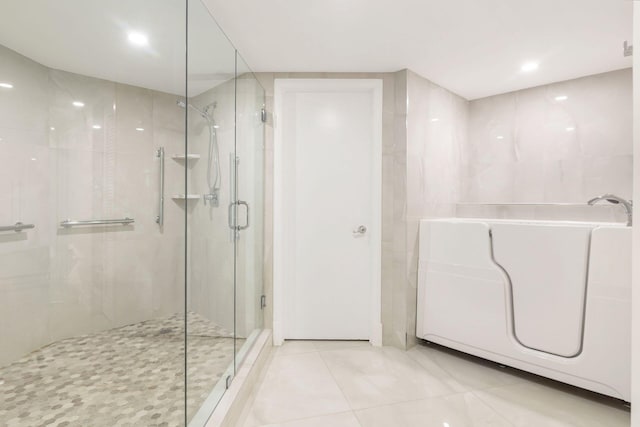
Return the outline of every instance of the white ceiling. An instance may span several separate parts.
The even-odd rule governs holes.
[[[85,75],[181,95],[185,94],[185,44],[186,10],[184,0],[0,0],[0,44],[49,67]],[[235,68],[235,49],[216,25],[203,4],[191,0],[189,15],[189,96],[195,95],[233,77]],[[148,47],[137,47],[128,42],[128,34],[131,30],[148,35],[149,43]]]
[[[223,29],[255,71],[297,71],[356,72],[393,71],[408,68],[469,100],[562,80],[629,67],[633,62],[622,55],[623,40],[632,40],[632,1],[627,0],[261,0],[204,0]],[[520,71],[521,63],[532,60],[540,61],[540,68],[535,73],[525,74]]]
[[[632,38],[632,2],[627,0],[234,0],[204,0],[254,71],[385,72],[408,68],[469,99],[473,99],[547,83],[631,66],[631,59],[622,57],[622,42]],[[184,94],[185,9],[183,0],[0,0],[0,43],[49,67],[177,94]],[[200,3],[192,0],[190,4],[189,59],[189,95],[197,94],[234,75],[234,50]],[[127,30],[145,31],[150,41],[148,48],[136,48],[127,43]],[[520,73],[520,65],[527,60],[541,61],[539,71],[529,74]]]

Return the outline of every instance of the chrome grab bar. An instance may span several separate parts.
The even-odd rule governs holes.
[[[160,162],[159,169],[159,199],[158,214],[156,217],[155,221],[159,226],[163,226],[164,214],[164,193],[165,155],[164,147],[159,147],[156,152],[156,157],[158,157]]]
[[[127,218],[121,219],[92,220],[79,221],[73,220],[68,219],[60,223],[60,226],[67,228],[75,226],[105,225],[119,224],[124,225],[128,225],[134,223],[135,221],[134,219],[126,217]]]
[[[22,231],[27,229],[31,229],[35,228],[35,224],[24,224],[21,222],[17,222],[13,225],[7,226],[0,226],[0,232],[9,231],[21,232]]]

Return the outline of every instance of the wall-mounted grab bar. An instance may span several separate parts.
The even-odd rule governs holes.
[[[22,231],[26,229],[31,229],[35,228],[35,224],[24,224],[20,222],[16,222],[14,225],[4,226],[0,226],[0,232],[9,231],[21,232]]]
[[[158,214],[155,221],[159,226],[163,226],[164,214],[164,193],[165,155],[164,147],[159,147],[156,152],[156,157],[158,157],[160,162],[159,169],[159,199]]]
[[[111,225],[115,224],[128,225],[134,223],[135,220],[127,217],[123,219],[117,219],[95,220],[75,221],[67,219],[67,220],[61,222],[59,225],[66,228],[76,226],[106,225]]]

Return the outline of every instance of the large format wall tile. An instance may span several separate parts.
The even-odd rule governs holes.
[[[10,81],[14,88],[0,91],[0,226],[18,222],[35,223],[36,228],[22,233],[1,233],[0,238],[0,292],[1,296],[0,335],[5,343],[0,352],[0,365],[7,364],[32,350],[57,340],[180,312],[184,305],[184,269],[182,265],[184,250],[184,211],[166,202],[166,222],[162,231],[156,224],[158,189],[158,162],[154,155],[156,147],[166,145],[169,154],[184,151],[184,111],[175,105],[175,96],[47,68],[0,46],[0,79]],[[136,218],[136,224],[128,227],[62,229],[58,222],[67,219],[78,220],[120,218],[125,216]],[[184,189],[184,169],[167,159],[167,175],[167,188]],[[82,102],[84,106],[73,106],[74,101]]]
[[[625,69],[471,101],[469,105],[469,133],[464,158],[461,201],[482,203],[543,202],[581,203],[601,193],[610,192],[627,198],[631,198],[632,109],[631,69]],[[558,96],[568,97],[558,100]]]
[[[407,74],[406,94],[408,101],[406,127],[406,199],[405,230],[406,236],[403,248],[406,257],[404,268],[406,276],[404,284],[406,315],[404,319],[407,341],[405,346],[410,347],[416,343],[415,328],[417,288],[417,270],[419,219],[454,216],[455,206],[459,199],[462,185],[461,179],[462,155],[466,141],[466,131],[468,116],[468,104],[466,100],[410,71]]]
[[[49,96],[48,92],[49,84],[48,77],[49,69],[15,52],[0,45],[0,81],[12,84],[14,89],[0,89],[0,136],[3,142],[14,142],[21,141],[25,144],[39,144],[43,145],[47,143],[44,137],[48,128]]]

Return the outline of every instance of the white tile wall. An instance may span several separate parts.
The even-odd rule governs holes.
[[[184,144],[184,111],[175,105],[175,96],[51,69],[0,46],[0,79],[15,84],[13,89],[0,91],[0,224],[11,224],[20,221],[36,224],[36,228],[22,233],[1,233],[0,238],[0,355],[1,366],[32,350],[55,340],[172,314],[183,308],[184,213],[167,201],[163,231],[156,225],[158,164],[154,156],[155,148],[163,144],[169,152],[182,152]],[[137,220],[134,227],[60,229],[58,223],[65,219],[89,219],[118,218],[132,216]],[[184,187],[183,171],[168,167],[166,176],[167,186]],[[72,101],[84,101],[84,108],[73,107]]]
[[[461,178],[461,153],[467,142],[468,101],[408,70],[406,94],[407,98],[406,169],[407,178],[406,185],[407,198],[406,221],[406,275],[406,324],[407,346],[412,346],[415,342],[416,297],[417,293],[418,226],[421,218],[454,216],[456,204],[459,199],[462,185]]]
[[[472,101],[469,105],[469,124],[468,143],[465,147],[461,194],[460,201],[482,203],[511,203],[516,202],[539,203],[583,203],[594,196],[609,192],[631,199],[632,183],[632,84],[631,69],[620,70]],[[567,96],[566,100],[556,100],[556,96]],[[592,209],[578,216],[586,215],[597,210]]]

